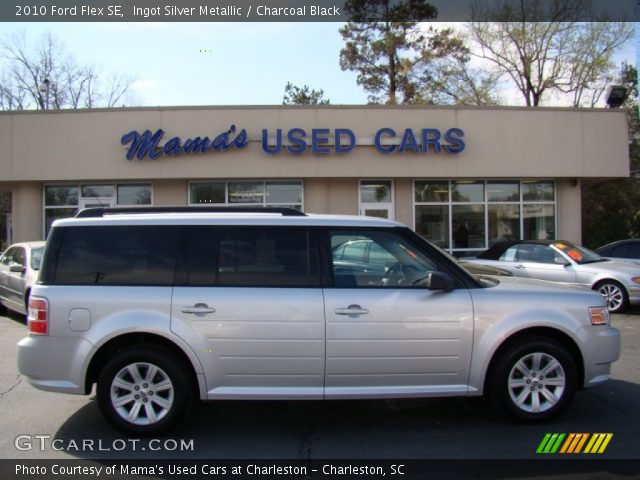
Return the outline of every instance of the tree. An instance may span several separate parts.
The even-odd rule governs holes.
[[[434,74],[429,71],[430,64],[435,64],[434,60],[457,55],[461,60],[468,52],[461,39],[450,29],[435,30],[432,26],[426,28],[415,21],[431,19],[437,17],[437,9],[423,0],[347,0],[344,8],[351,21],[339,30],[346,43],[340,53],[340,65],[342,69],[357,72],[357,83],[367,91],[370,103],[407,104],[428,101],[428,90],[422,90],[423,82]]]
[[[582,193],[583,243],[587,246],[595,248],[610,242],[624,238],[640,236],[640,122],[638,104],[637,70],[632,66],[624,65],[622,73],[618,80],[628,88],[629,94],[624,106],[627,113],[629,129],[629,149],[631,177],[627,178],[599,181],[583,184]]]
[[[283,105],[318,105],[316,104],[325,105],[330,104],[330,100],[323,98],[324,94],[323,90],[315,90],[305,85],[302,88],[294,85],[289,81],[285,87],[285,94],[283,100]]]
[[[590,0],[499,0],[487,8],[478,3],[473,5],[470,33],[479,48],[478,56],[491,64],[497,74],[508,77],[521,94],[527,106],[539,106],[550,93],[569,95],[572,106],[595,106],[613,77],[615,66],[612,60],[614,52],[631,38],[633,30],[630,24],[609,22],[579,23],[579,16],[590,9]],[[500,22],[482,22],[484,18],[498,19]]]
[[[101,81],[101,77],[96,68],[90,65],[79,65],[74,58],[65,52],[63,46],[56,38],[49,34],[42,37],[39,47],[31,48],[25,35],[21,34],[3,39],[0,43],[0,58],[5,60],[6,66],[0,75],[0,109],[5,110],[80,108],[113,107],[122,102],[133,81],[131,77],[113,74],[106,83]],[[48,89],[44,84],[48,81]]]

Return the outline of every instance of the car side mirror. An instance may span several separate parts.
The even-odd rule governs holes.
[[[440,290],[449,291],[455,288],[456,284],[455,280],[446,272],[435,271],[429,274],[428,282],[427,287],[431,290]]]
[[[26,270],[27,269],[23,266],[19,264],[12,264],[10,267],[10,272],[17,273],[24,273]]]

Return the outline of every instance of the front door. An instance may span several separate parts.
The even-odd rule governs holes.
[[[350,231],[331,231],[332,270],[333,286],[324,290],[327,346],[327,358],[325,380],[325,398],[404,396],[427,396],[434,392],[459,394],[467,391],[473,329],[473,312],[470,294],[466,288],[443,291],[432,291],[423,286],[428,273],[438,270],[437,264],[395,232],[385,231]],[[364,253],[360,259],[355,254],[360,251]]]

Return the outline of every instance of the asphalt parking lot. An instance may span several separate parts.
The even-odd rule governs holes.
[[[539,459],[536,449],[547,432],[607,432],[614,434],[601,459],[640,459],[640,407],[640,309],[625,315],[614,315],[612,322],[622,333],[623,355],[613,368],[614,381],[578,394],[570,410],[552,423],[532,426],[514,423],[500,416],[480,398],[377,401],[303,402],[246,402],[228,401],[195,406],[177,432],[163,439],[128,439],[111,429],[100,417],[94,395],[86,397],[48,393],[34,389],[18,374],[15,359],[16,343],[27,332],[21,315],[11,314],[0,318],[0,459],[151,459],[155,458],[192,459],[335,459],[342,458],[365,459],[488,459]]]

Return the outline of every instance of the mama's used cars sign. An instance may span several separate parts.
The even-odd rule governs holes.
[[[417,153],[429,153],[429,146],[434,153],[444,151],[456,155],[465,149],[464,132],[458,128],[451,128],[443,132],[439,129],[427,128],[416,130],[408,128],[400,133],[391,128],[385,127],[377,130],[372,139],[358,141],[353,131],[346,128],[329,129],[325,128],[315,128],[308,131],[301,128],[293,128],[286,131],[277,128],[272,136],[267,128],[262,130],[261,141],[262,150],[268,154],[275,155],[284,151],[293,154],[301,154],[310,150],[315,154],[346,154],[354,150],[357,145],[373,145],[377,151],[384,154],[412,152]],[[177,156],[187,154],[200,154],[210,152],[219,152],[245,148],[250,143],[245,129],[239,130],[232,124],[228,130],[212,137],[207,136],[182,139],[181,137],[174,136],[163,142],[165,131],[160,128],[154,132],[147,130],[140,132],[133,130],[123,135],[120,142],[127,147],[126,160],[149,158],[153,160],[163,156]]]

